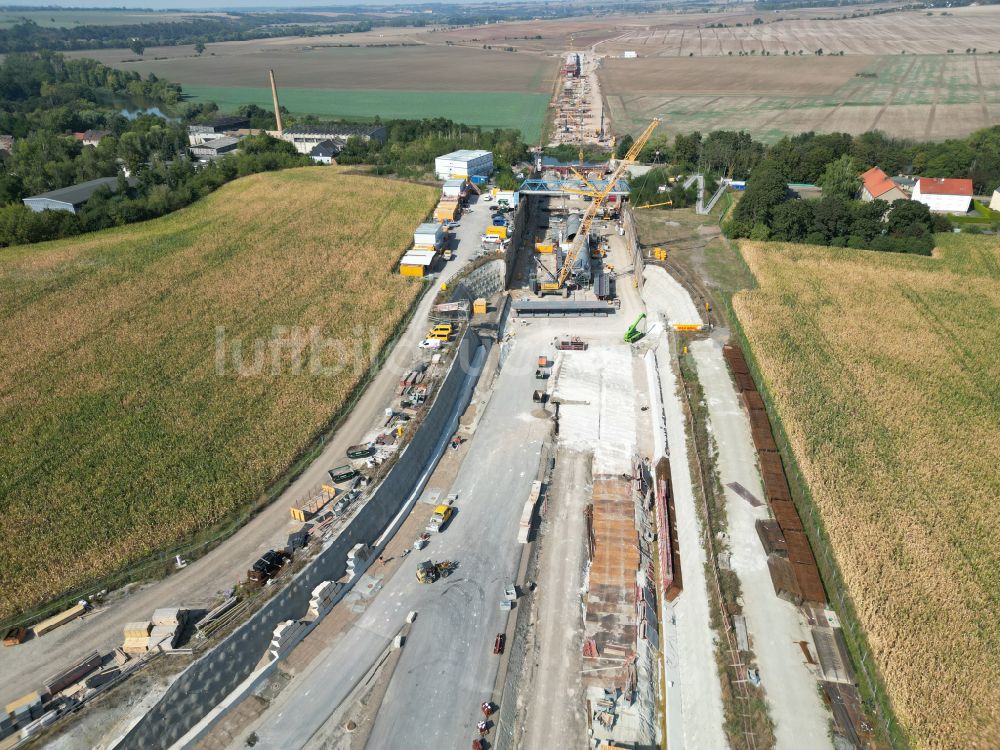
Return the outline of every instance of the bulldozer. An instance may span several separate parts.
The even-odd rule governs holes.
[[[428,560],[419,564],[416,570],[416,577],[419,582],[424,583],[433,583],[440,578],[449,576],[456,566],[452,561],[445,561],[437,563]]]

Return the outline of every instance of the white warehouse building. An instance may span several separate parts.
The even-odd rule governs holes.
[[[438,179],[445,180],[453,178],[467,178],[475,175],[490,176],[493,171],[493,156],[491,151],[481,150],[472,150],[464,149],[437,157],[435,161],[435,169]]]

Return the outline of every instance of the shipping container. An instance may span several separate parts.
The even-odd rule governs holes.
[[[486,236],[493,236],[497,237],[501,239],[506,239],[508,234],[506,226],[491,226],[486,228]]]

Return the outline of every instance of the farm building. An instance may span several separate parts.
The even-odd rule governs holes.
[[[444,227],[441,223],[427,222],[419,225],[414,232],[414,245],[419,249],[435,249],[440,248],[444,241],[445,233]]]
[[[876,166],[861,175],[862,182],[861,199],[867,203],[877,199],[891,203],[895,201],[907,199],[907,195],[896,182],[889,178],[883,170]]]
[[[493,171],[493,157],[491,151],[464,149],[437,157],[435,161],[435,169],[438,179],[446,180],[452,178],[468,178],[473,175],[489,176]]]
[[[341,152],[346,144],[341,139],[330,139],[321,142],[314,146],[309,153],[310,158],[315,162],[328,165],[332,164],[336,158]]]
[[[410,276],[421,277],[426,275],[430,270],[437,253],[433,250],[426,250],[412,249],[400,261],[400,274],[404,276]]]
[[[467,194],[467,186],[465,178],[454,178],[445,180],[442,191],[443,196],[450,198],[464,198]]]
[[[92,180],[29,197],[23,199],[23,203],[33,211],[38,212],[49,210],[65,211],[76,213],[101,187],[108,187],[112,192],[116,192],[118,188],[118,177],[106,177]],[[131,177],[128,181],[130,186],[136,185],[138,181]]]
[[[1000,211],[1000,187],[993,191],[993,192],[989,206],[990,209],[994,211]]]
[[[973,191],[973,185],[971,179],[933,178],[920,177],[913,191],[912,200],[926,204],[932,212],[953,213],[967,213],[970,207]]]
[[[191,154],[201,161],[209,161],[229,153],[235,152],[238,148],[240,138],[226,136],[221,138],[213,139],[190,147]]]
[[[383,143],[387,140],[388,132],[385,126],[346,123],[321,123],[317,125],[302,125],[286,128],[282,132],[280,138],[293,144],[298,152],[304,154],[309,154],[316,145],[329,140],[337,140],[345,142],[352,137],[356,137],[366,141],[373,140]]]

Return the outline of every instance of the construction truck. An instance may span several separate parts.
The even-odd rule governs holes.
[[[449,576],[456,566],[452,561],[445,561],[437,563],[428,560],[419,564],[416,570],[416,577],[419,582],[424,583],[434,583],[440,578]]]

